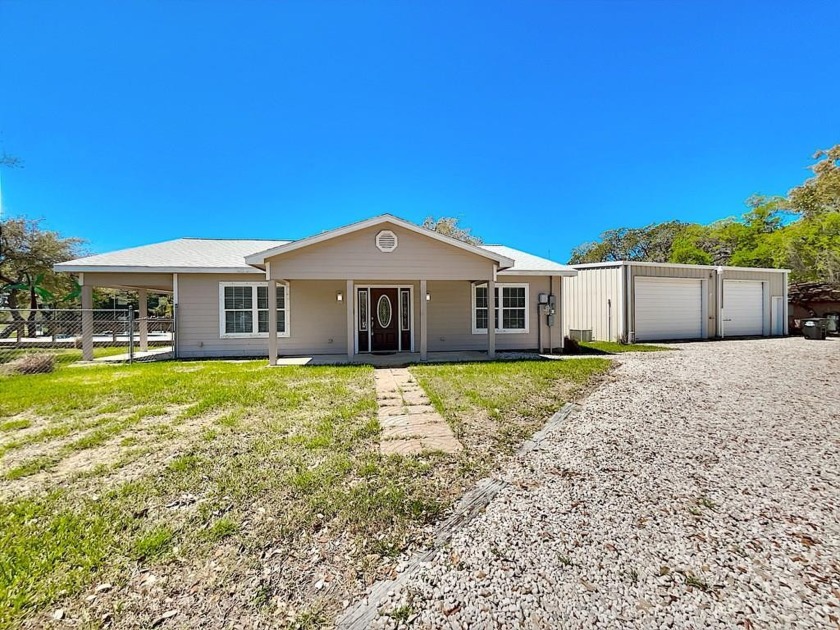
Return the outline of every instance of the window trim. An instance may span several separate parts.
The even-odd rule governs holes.
[[[513,329],[495,328],[496,334],[528,334],[530,329],[530,287],[529,283],[496,283],[495,286],[498,290],[499,294],[499,300],[497,300],[496,307],[499,311],[499,323],[503,321],[501,301],[503,288],[524,288],[525,294],[525,315],[524,328],[520,329]],[[473,282],[471,288],[471,312],[472,334],[477,335],[484,335],[488,334],[488,329],[478,329],[476,325],[476,298],[477,288],[487,286],[488,282]],[[488,325],[489,327],[490,315],[488,312]]]
[[[252,324],[257,331],[259,324],[259,311],[264,309],[258,309],[258,287],[268,287],[268,282],[232,282],[219,282],[219,329],[220,339],[268,338],[269,332],[262,333],[253,331],[249,333],[228,333],[225,329],[225,287],[247,286],[253,288],[251,299]],[[284,332],[278,332],[276,336],[285,338],[290,337],[290,291],[289,284],[285,282],[277,282],[277,286],[283,286],[285,294],[285,307],[282,312],[284,317]]]

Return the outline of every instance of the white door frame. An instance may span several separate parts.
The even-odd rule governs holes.
[[[762,292],[762,327],[761,336],[767,336],[772,333],[771,314],[771,300],[769,296],[769,282],[758,280],[723,278],[721,284],[721,291],[722,299],[720,311],[720,319],[721,339],[726,338],[726,332],[725,328],[726,318],[726,293],[725,289],[728,283],[757,283],[761,284]]]
[[[359,327],[358,294],[359,290],[367,290],[368,300],[368,316],[371,317],[370,289],[397,289],[397,303],[398,337],[398,352],[403,352],[402,343],[402,302],[399,290],[405,289],[409,290],[409,316],[410,352],[414,352],[415,343],[414,290],[414,285],[396,284],[356,284],[354,288],[354,315],[355,319],[354,332],[354,349],[356,354],[360,354],[358,339],[360,331]],[[369,324],[367,328],[368,340],[368,350],[363,353],[371,353],[372,326]]]

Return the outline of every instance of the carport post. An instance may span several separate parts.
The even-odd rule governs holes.
[[[277,304],[277,281],[271,278],[268,282],[267,292],[268,304],[268,344],[269,366],[277,366],[278,344],[278,338],[277,329],[278,325]]]
[[[148,297],[146,289],[138,289],[137,293],[139,306],[138,310],[139,320],[139,351],[144,352],[148,351]]]
[[[83,284],[81,292],[82,304],[82,361],[93,361],[93,340],[94,320],[93,305],[92,286]]]

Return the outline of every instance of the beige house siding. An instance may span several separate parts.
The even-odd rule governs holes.
[[[565,278],[563,284],[564,288],[563,305],[564,335],[568,336],[571,329],[592,330],[593,339],[617,341],[623,335],[624,313],[622,267],[618,265],[612,267],[593,268],[579,271],[579,275],[575,277]]]
[[[178,325],[177,336],[179,357],[234,356],[267,356],[268,337],[250,338],[222,338],[220,334],[219,283],[224,282],[264,282],[264,273],[251,274],[178,274]],[[346,304],[336,300],[337,291],[345,291],[345,283],[336,281],[291,281],[289,285],[289,337],[279,338],[279,354],[340,354],[346,350]]]
[[[418,279],[437,280],[480,280],[489,279],[493,272],[494,262],[488,258],[462,250],[456,247],[387,223],[355,232],[268,259],[271,277],[278,280],[293,279],[325,279],[371,281],[386,275],[392,281],[413,281]],[[380,231],[389,229],[398,237],[398,246],[393,252],[382,252],[376,247],[375,238]]]
[[[428,305],[428,351],[465,350],[486,350],[488,341],[486,333],[472,334],[472,283],[465,281],[430,281],[427,286],[431,298]],[[549,348],[549,330],[545,322],[545,316],[539,313],[538,296],[540,292],[549,293],[549,278],[529,276],[502,276],[497,283],[528,284],[529,333],[496,333],[496,350],[538,350],[538,338],[541,333],[544,347]],[[561,337],[559,317],[556,324],[551,330],[551,338],[555,347],[560,345]],[[555,295],[559,295],[560,278],[554,278]]]
[[[262,282],[263,274],[178,274],[178,354],[183,358],[206,357],[267,356],[268,338],[221,338],[220,333],[219,284],[223,282]],[[345,354],[347,325],[346,280],[290,280],[289,285],[289,337],[279,337],[277,350],[280,355]],[[453,281],[428,281],[428,351],[467,350],[487,350],[487,335],[472,333],[472,283],[465,280]],[[544,315],[539,314],[538,293],[549,293],[549,277],[506,276],[503,283],[529,284],[529,332],[496,334],[496,349],[537,349],[540,333],[546,349],[549,343],[549,332]],[[420,301],[419,282],[396,281],[392,279],[375,278],[368,281],[355,282],[354,289],[364,286],[410,286],[413,291],[413,310],[412,327],[415,351],[419,351],[420,318]],[[561,345],[560,316],[551,331],[551,341],[555,347]],[[560,278],[554,277],[554,292],[559,295]],[[339,290],[345,301],[336,301]]]

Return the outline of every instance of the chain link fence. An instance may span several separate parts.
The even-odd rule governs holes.
[[[175,320],[171,318],[152,317],[140,318],[130,309],[41,309],[33,310],[0,308],[0,366],[21,365],[20,371],[38,371],[25,366],[38,364],[34,356],[52,355],[54,362],[65,363],[84,360],[104,361],[120,361],[157,360],[175,357]]]

